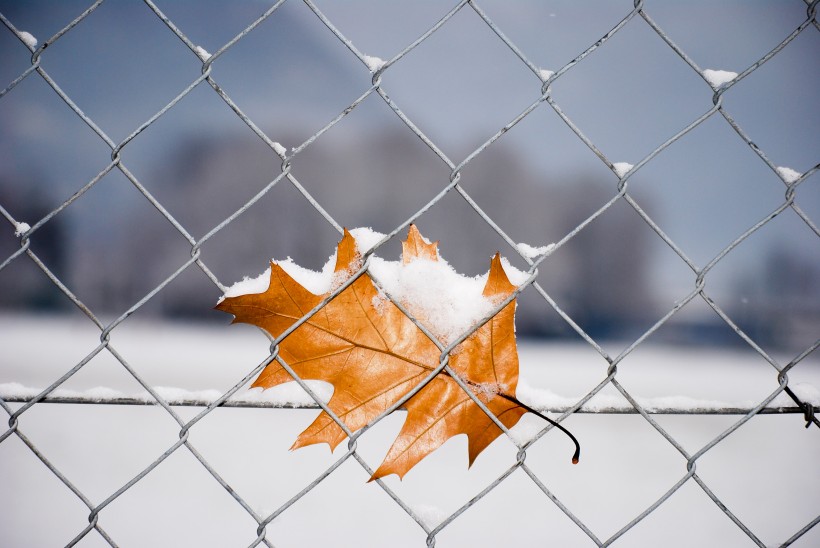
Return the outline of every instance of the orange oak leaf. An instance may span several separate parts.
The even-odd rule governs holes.
[[[367,273],[359,277],[279,344],[279,355],[301,379],[326,381],[335,387],[328,405],[351,432],[358,431],[421,383],[440,363],[440,349],[405,314],[380,292]],[[469,463],[503,432],[445,370],[404,403],[407,415],[404,425],[371,480],[396,473],[401,479],[412,467],[454,435],[467,434]],[[508,429],[515,425],[526,411],[538,413],[515,398],[518,375],[518,359],[514,331],[514,299],[454,349],[449,358],[449,366],[468,388]],[[257,325],[276,338],[328,296],[311,293],[275,262],[271,261],[269,286],[264,292],[225,297],[215,308],[234,315],[233,321]],[[298,436],[291,449],[324,442],[333,449],[347,437],[343,429],[323,410],[310,426]],[[362,258],[354,237],[346,229],[337,249],[333,286],[338,287],[362,266]],[[482,296],[497,305],[515,292],[497,254],[492,260]],[[417,260],[439,261],[437,243],[429,243],[412,224],[403,245],[402,264],[407,265]],[[251,386],[269,388],[294,380],[289,373],[275,360],[263,370]],[[416,318],[426,326],[426,318],[422,314]]]

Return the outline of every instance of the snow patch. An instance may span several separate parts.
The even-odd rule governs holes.
[[[36,48],[38,42],[37,38],[30,33],[25,31],[20,31],[18,34],[19,38],[29,47],[32,49]]]
[[[238,392],[231,396],[228,401],[237,402],[271,402],[283,406],[296,407],[313,405],[316,403],[297,382],[289,382],[267,389],[263,389],[259,387],[253,388],[243,392]],[[306,380],[305,384],[317,395],[322,402],[327,403],[333,394],[333,385],[324,381]]]
[[[435,506],[426,504],[413,505],[413,511],[421,520],[426,526],[432,529],[436,527],[450,516],[443,510]]]
[[[268,268],[258,276],[253,278],[246,276],[240,281],[227,288],[223,296],[219,299],[218,304],[227,297],[235,297],[241,295],[262,293],[268,290],[271,270],[272,269]]]
[[[10,383],[0,383],[0,398],[6,399],[29,398],[33,398],[42,391],[39,389],[25,386],[19,383],[14,382]]]
[[[515,285],[519,286],[526,282],[530,278],[530,274],[524,271],[520,270],[513,266],[506,258],[502,257],[501,262],[504,270],[510,282]],[[486,280],[486,274],[482,279]]]
[[[233,394],[227,401],[235,403],[252,403],[267,402],[278,406],[301,407],[315,404],[314,400],[294,381],[269,389],[254,388]],[[107,387],[99,386],[80,391],[58,388],[47,395],[45,399],[57,399],[66,398],[96,401],[109,401],[119,399],[131,399],[148,403],[155,403],[155,399],[147,390],[131,395],[127,395],[120,391]],[[170,404],[193,403],[207,405],[217,400],[224,394],[218,389],[190,390],[176,387],[158,386],[152,389],[163,399]],[[0,399],[32,399],[42,392],[41,388],[28,387],[18,383],[0,383]],[[333,385],[322,381],[306,381],[306,383],[323,402],[328,402],[333,393]]]
[[[374,73],[380,69],[385,63],[385,61],[379,57],[367,55],[363,55],[363,59],[371,73]]]
[[[30,225],[24,222],[18,222],[15,226],[15,236],[18,237],[22,236],[25,233],[31,229]]]
[[[293,262],[290,257],[283,261],[277,261],[277,264],[290,276],[309,291],[316,295],[322,295],[328,293],[331,289],[336,260],[336,255],[335,253],[328,258],[321,271],[317,272],[303,267]]]
[[[738,75],[738,73],[724,70],[719,70],[705,69],[702,74],[712,87],[716,89],[725,84],[735,79]]]
[[[382,286],[387,294],[401,304],[442,342],[448,344],[492,312],[496,304],[482,295],[488,274],[472,277],[459,274],[441,257],[437,262],[419,258],[405,265],[400,261],[387,261],[373,254],[368,270]],[[324,295],[345,282],[358,267],[335,273],[336,252],[328,258],[321,271],[317,272],[297,265],[290,258],[276,263],[306,289],[317,295]],[[223,298],[266,291],[269,285],[270,268],[255,278],[246,278],[227,289]],[[356,228],[349,231],[356,241],[358,252],[364,254],[382,240],[385,235],[368,228]],[[520,285],[530,278],[528,274],[513,267],[506,259],[502,259],[502,265],[511,283]],[[384,307],[386,303],[380,299],[372,304],[377,310]]]
[[[674,396],[667,396],[648,398],[635,398],[637,403],[647,411],[652,412],[662,409],[668,409],[672,408],[691,411],[700,410],[715,410],[733,407],[753,407],[757,404],[751,401],[743,402],[743,405],[739,405],[717,400],[702,400],[686,396],[672,395]],[[632,407],[626,400],[621,399],[619,407],[627,409]]]
[[[496,303],[482,295],[488,274],[470,277],[457,273],[442,257],[436,261],[417,259],[407,264],[396,261],[388,261],[373,256],[369,270],[382,285],[387,294],[400,303],[444,344],[449,344],[494,310]],[[529,277],[526,273],[518,270],[502,258],[502,265],[512,284],[519,285]]]
[[[777,173],[782,177],[784,181],[790,184],[798,180],[802,175],[802,174],[789,167],[781,166],[776,168]]]
[[[446,345],[471,327],[476,321],[492,311],[494,305],[482,296],[484,283],[480,277],[471,278],[460,275],[444,260],[433,261],[425,259],[417,259],[405,265],[398,261],[388,261],[374,256],[371,260],[370,271],[382,285],[387,294],[400,303]]]
[[[730,408],[750,409],[756,407],[761,402],[752,400],[736,401],[704,400],[681,395],[653,397],[636,397],[636,402],[648,412],[670,409],[707,412]],[[582,398],[560,396],[548,390],[530,386],[525,380],[520,379],[515,395],[523,402],[538,410],[562,410],[575,405]],[[631,404],[621,395],[598,393],[579,409],[587,412],[606,411],[628,411],[633,409]],[[813,406],[820,406],[820,390],[810,383],[795,383],[789,385],[800,400]],[[794,407],[796,403],[783,391],[766,407]]]
[[[379,315],[382,315],[387,309],[388,298],[380,288],[376,295],[372,298],[371,303]]]
[[[807,403],[815,407],[820,406],[820,389],[809,383],[790,383],[789,387],[802,402]],[[771,407],[790,407],[795,405],[794,401],[785,392],[781,392],[769,405]]]
[[[319,272],[297,265],[289,256],[286,260],[274,261],[279,266],[298,283],[315,295],[322,295],[326,294],[346,281],[359,267],[335,274],[336,251],[328,259]],[[270,267],[254,278],[246,277],[228,288],[218,302],[222,302],[225,297],[235,297],[241,295],[263,293],[268,290],[271,272]],[[359,253],[363,255],[382,239],[385,235],[368,228],[357,228],[349,231],[356,241]]]
[[[124,395],[119,391],[108,387],[100,386],[90,388],[84,391],[83,395],[94,400],[99,401],[103,400],[120,398]]]
[[[99,386],[80,391],[68,389],[58,388],[49,393],[45,398],[76,398],[97,401],[110,400],[120,398],[124,396],[120,391],[107,387]],[[41,388],[28,387],[18,383],[2,383],[0,386],[0,397],[7,399],[20,399],[24,398],[29,399],[33,398],[42,392]]]
[[[730,408],[750,409],[759,405],[759,401],[732,401],[704,400],[681,395],[636,398],[637,403],[649,412],[669,409],[707,412]],[[314,400],[295,382],[290,382],[269,389],[253,388],[233,394],[227,401],[235,403],[252,403],[267,402],[278,406],[299,407],[314,405]],[[518,384],[516,395],[524,403],[544,412],[564,410],[575,405],[581,398],[561,396],[549,390],[531,386],[522,378]],[[99,386],[80,391],[58,388],[47,395],[46,400],[68,398],[97,401],[107,401],[119,399],[132,399],[149,403],[155,403],[153,396],[145,390],[130,396],[118,390],[103,386]],[[217,389],[191,390],[176,387],[158,386],[153,388],[156,393],[170,404],[189,403],[208,405],[221,397],[223,392]],[[632,411],[632,405],[620,395],[599,393],[581,407],[581,411]],[[8,400],[29,400],[41,393],[42,389],[14,382],[0,384],[0,398]],[[514,439],[522,444],[532,440],[546,424],[532,416],[528,416],[511,429]],[[789,383],[790,388],[800,400],[815,407],[820,406],[820,390],[811,383]],[[329,401],[334,391],[333,385],[323,381],[307,380],[306,385],[325,403]],[[795,403],[785,392],[781,392],[767,407],[772,408],[795,407]],[[497,393],[499,387],[495,385],[476,385],[476,393],[488,400]]]
[[[195,52],[203,61],[207,61],[210,59],[211,55],[208,51],[200,46],[196,46],[195,48]]]
[[[468,384],[473,390],[474,394],[482,401],[486,403],[490,401],[501,392],[502,388],[498,383],[482,383],[478,384],[470,383]]]
[[[632,164],[625,162],[617,162],[612,165],[617,175],[622,178],[625,174],[629,172],[634,166]]]
[[[509,431],[513,440],[520,445],[523,445],[535,439],[538,434],[545,426],[544,422],[533,415],[527,414],[520,419]]]
[[[366,228],[361,227],[349,230],[349,231],[356,241],[358,251],[362,254],[364,254],[375,246],[380,241],[384,238],[385,234],[375,231],[368,227]]]
[[[284,146],[277,142],[273,142],[273,148],[276,153],[283,157],[287,156],[287,150]]]
[[[544,69],[539,69],[538,73],[542,80],[545,82],[551,77],[552,77],[554,73],[555,72],[550,70]]]
[[[555,248],[555,244],[551,243],[546,246],[535,247],[525,243],[517,243],[516,247],[520,253],[529,259],[534,259],[542,255],[548,254]]]
[[[327,292],[334,292],[340,288],[354,273],[358,269],[356,264],[352,263],[347,269],[338,271],[333,273],[331,277],[331,282]]]
[[[437,261],[417,259],[407,264],[396,261],[387,261],[378,257],[372,257],[369,270],[381,284],[388,295],[401,304],[443,343],[449,344],[494,310],[495,304],[482,295],[488,274],[474,277],[469,277],[459,274],[442,257]],[[505,269],[510,278],[515,284],[509,270]]]
[[[549,390],[533,387],[523,379],[519,379],[516,391],[516,395],[519,400],[537,409],[557,408],[568,407],[573,405],[580,399],[560,396]]]
[[[193,391],[175,387],[157,386],[152,389],[163,399],[170,402],[203,401],[207,401],[211,402],[217,400],[223,393],[215,389]],[[144,398],[148,400],[153,400],[153,398],[148,392],[144,392],[137,395],[138,398]]]

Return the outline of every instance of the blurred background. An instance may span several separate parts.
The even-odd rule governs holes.
[[[596,52],[553,83],[553,99],[610,161],[636,163],[711,107],[713,90],[638,17]],[[383,89],[456,165],[539,97],[541,83],[471,10],[462,10],[438,32],[383,74]],[[213,64],[213,79],[269,137],[287,147],[299,146],[370,87],[371,74],[302,3],[289,2]],[[123,163],[196,239],[204,235],[280,173],[281,161],[204,83],[123,149]],[[201,74],[201,61],[140,2],[106,2],[43,54],[40,65],[102,130],[119,143]],[[784,202],[785,185],[717,114],[655,158],[629,180],[629,194],[699,268],[705,265],[733,240]],[[94,312],[117,317],[189,258],[191,246],[116,169],[34,235],[31,249]],[[513,240],[539,246],[558,241],[616,194],[617,177],[578,139],[548,105],[544,104],[465,167],[461,184]],[[696,287],[692,271],[622,199],[543,263],[539,282],[592,337],[635,337]],[[375,94],[294,160],[292,173],[341,225],[389,231],[429,200],[449,181],[450,171]],[[788,209],[729,254],[707,277],[707,292],[748,333],[769,347],[799,352],[820,333],[820,238]],[[0,203],[17,219],[33,224],[88,182],[110,162],[110,150],[39,77],[29,77],[3,99],[0,110]],[[802,173],[817,164],[820,141],[817,95],[820,84],[820,33],[810,28],[773,59],[724,95],[723,106],[773,163]],[[806,18],[803,1],[653,2],[646,11],[701,68],[741,72],[776,45]],[[282,184],[203,247],[203,259],[224,284],[261,272],[269,258],[291,258],[317,270],[332,251],[338,235],[289,184]],[[487,2],[480,6],[539,68],[557,71],[613,27],[631,8],[631,2]],[[361,52],[389,60],[451,9],[441,1],[316,3]],[[521,267],[512,250],[456,195],[445,198],[417,222],[424,234],[441,242],[442,255],[462,273],[483,273],[496,249]],[[214,53],[271,5],[271,2],[169,1],[158,5],[196,45]],[[0,308],[68,312],[73,306],[29,260],[18,260],[0,273]],[[197,268],[190,268],[137,313],[203,321],[222,317],[209,309],[220,293]],[[17,27],[44,41],[87,8],[85,1],[2,1],[0,10]],[[668,342],[732,344],[741,340],[698,298],[656,334]],[[559,338],[578,336],[532,290],[522,298],[517,328],[523,335]],[[9,31],[0,32],[0,81],[10,82],[31,63],[24,45]],[[815,175],[800,185],[795,201],[810,216],[820,219],[820,186]],[[0,254],[4,259],[19,247],[13,228],[0,232]],[[381,254],[393,260],[399,253],[395,243]]]
[[[227,327],[228,317],[212,309],[221,292],[197,266],[189,267],[112,331],[109,348],[100,350],[100,332],[25,253],[0,270],[0,396],[13,425],[0,438],[0,546],[62,546],[80,535],[80,546],[110,546],[94,530],[83,537],[91,508],[104,503],[99,522],[121,546],[245,546],[256,540],[259,519],[236,503],[239,495],[258,516],[270,516],[345,455],[319,446],[288,452],[294,437],[313,420],[316,411],[219,407],[193,421],[203,408],[89,404],[91,399],[165,389],[165,393],[225,394],[270,355],[269,340],[251,326]],[[816,465],[820,438],[800,415],[653,415],[653,423],[637,415],[573,413],[563,421],[584,446],[582,465],[570,465],[568,441],[553,430],[528,450],[527,464],[556,497],[605,542],[690,475],[689,456],[697,454],[697,474],[720,504],[690,480],[618,541],[619,546],[748,546],[754,543],[722,510],[722,503],[766,545],[780,545],[817,520],[820,486]],[[561,308],[614,357],[696,289],[697,273],[743,233],[785,204],[785,184],[717,113],[666,149],[628,178],[628,194],[696,267],[691,269],[623,199],[618,201],[540,264],[538,281]],[[796,189],[795,200],[814,227],[787,208],[716,263],[705,278],[705,293],[769,355],[745,343],[701,298],[691,301],[619,363],[618,384],[640,402],[666,401],[683,411],[704,402],[716,408],[757,406],[780,388],[776,369],[813,347],[820,331],[820,174],[813,173]],[[459,164],[540,97],[542,80],[510,51],[469,5],[382,74],[382,89],[453,164]],[[639,15],[552,84],[552,99],[609,161],[636,164],[711,108],[714,90],[665,43]],[[122,164],[194,239],[200,239],[282,173],[281,160],[205,82],[121,149]],[[31,250],[104,324],[118,318],[189,260],[192,246],[121,172],[114,169],[30,236]],[[302,2],[290,0],[212,63],[213,80],[266,135],[289,149],[300,146],[371,87],[372,74]],[[203,62],[140,0],[108,0],[41,53],[39,66],[112,141],[119,144],[200,76]],[[541,247],[561,240],[617,195],[618,178],[546,103],[541,105],[463,167],[460,183],[480,208],[515,241]],[[340,225],[390,232],[450,182],[451,169],[374,93],[293,159],[291,173]],[[91,182],[111,161],[111,150],[35,72],[0,98],[0,205],[16,221],[33,225]],[[811,25],[778,54],[722,95],[723,108],[775,165],[805,174],[820,160],[820,32]],[[268,526],[268,537],[279,546],[423,546],[427,535],[350,459]],[[700,68],[741,73],[791,34],[807,17],[802,0],[651,1],[644,3],[646,12]],[[320,269],[340,236],[288,181],[284,181],[203,245],[201,258],[224,285],[259,274],[273,257]],[[631,1],[479,1],[478,5],[540,70],[560,71],[634,9]],[[520,469],[437,535],[442,546],[527,545],[585,546],[593,543]],[[609,376],[610,363],[530,287],[520,295],[517,317],[521,379],[534,391],[577,402]],[[464,437],[459,435],[422,462],[401,482],[393,475],[385,483],[432,527],[462,507],[519,460],[518,447],[502,436],[468,470]],[[448,13],[455,1],[316,0],[316,5],[362,53],[388,60]],[[416,221],[423,234],[440,242],[441,255],[463,274],[482,274],[497,250],[522,270],[527,264],[453,191]],[[213,54],[273,5],[272,0],[155,0],[157,5],[196,45]],[[92,0],[0,0],[0,14],[42,43],[87,9]],[[31,53],[14,33],[0,25],[0,90],[31,66]],[[357,453],[372,466],[383,457],[405,417],[398,411],[360,437]],[[789,371],[789,385],[820,405],[820,364],[815,351]],[[88,403],[23,405],[58,379],[65,379],[50,395],[79,394]],[[0,264],[21,248],[15,227],[0,216]],[[628,401],[610,382],[589,402]],[[820,527],[814,526],[793,546],[820,546]],[[378,252],[385,259],[399,258],[399,237]],[[177,446],[182,423],[196,454]],[[205,462],[230,485],[230,492],[214,480]],[[525,426],[535,432],[541,423],[529,414]]]

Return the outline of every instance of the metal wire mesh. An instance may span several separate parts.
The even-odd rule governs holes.
[[[100,519],[100,512],[156,469],[158,465],[184,446],[258,525],[252,545],[274,546],[268,526],[348,460],[356,460],[369,475],[374,471],[357,449],[359,438],[387,415],[401,406],[437,374],[446,370],[508,436],[508,431],[448,367],[448,353],[472,332],[468,332],[448,346],[440,345],[440,366],[413,390],[359,432],[351,433],[278,354],[277,344],[357,278],[368,273],[369,256],[398,235],[449,194],[459,196],[515,251],[517,243],[478,205],[462,182],[462,171],[509,130],[538,109],[552,109],[597,158],[617,177],[617,193],[555,244],[551,251],[535,258],[520,255],[530,266],[528,279],[511,298],[497,306],[497,311],[530,285],[546,303],[610,365],[604,379],[572,406],[551,410],[559,413],[558,422],[585,410],[584,405],[606,386],[614,386],[629,403],[629,408],[602,411],[638,413],[685,459],[685,473],[661,496],[607,539],[600,537],[554,494],[526,462],[527,450],[552,428],[546,427],[534,440],[518,445],[518,457],[503,474],[433,528],[381,479],[375,482],[427,534],[427,546],[435,546],[438,534],[519,469],[597,546],[612,545],[686,484],[696,483],[714,503],[755,545],[765,546],[749,525],[742,522],[697,473],[697,460],[758,414],[782,412],[803,413],[807,424],[820,427],[815,408],[801,401],[790,387],[788,373],[820,346],[820,338],[785,364],[771,356],[711,298],[705,283],[711,271],[740,244],[787,209],[793,211],[818,238],[818,226],[796,202],[796,189],[820,169],[820,164],[795,178],[784,175],[732,117],[724,104],[734,87],[786,48],[800,33],[820,30],[816,17],[817,0],[808,3],[804,21],[769,52],[727,82],[714,86],[701,69],[650,16],[651,7],[639,0],[611,30],[555,72],[541,71],[481,7],[481,2],[462,0],[425,32],[388,61],[375,60],[362,53],[311,0],[303,1],[348,52],[371,70],[372,82],[358,98],[300,145],[288,152],[256,124],[220,86],[212,72],[222,56],[269,18],[275,17],[284,0],[278,1],[211,55],[197,45],[151,0],[145,0],[145,9],[160,20],[192,52],[192,62],[201,63],[201,75],[118,143],[74,102],[40,63],[50,48],[104,3],[99,0],[53,36],[36,46],[1,13],[0,21],[31,50],[31,65],[0,92],[1,100],[27,78],[41,78],[111,151],[108,165],[60,205],[30,226],[17,220],[0,203],[0,212],[20,239],[20,248],[0,263],[0,271],[16,261],[32,261],[100,331],[98,346],[36,396],[0,399],[0,404],[9,416],[8,429],[0,435],[0,443],[16,436],[89,509],[88,522],[67,545],[74,545],[95,533],[111,546],[118,546]],[[166,398],[137,372],[111,341],[111,333],[187,269],[201,269],[222,292],[226,288],[201,257],[202,247],[278,185],[291,185],[340,234],[343,228],[295,177],[301,154],[372,95],[380,98],[414,136],[418,138],[451,170],[449,179],[429,202],[395,227],[368,253],[361,269],[347,282],[270,344],[270,355],[217,399],[179,400]],[[690,271],[696,287],[617,356],[611,356],[535,281],[539,265],[619,201],[628,204]],[[220,406],[274,406],[270,404],[236,401],[231,398],[273,360],[278,361],[311,396],[318,406],[330,414],[349,436],[348,451],[280,508],[265,515],[255,511],[188,439],[193,426]],[[778,384],[765,399],[747,408],[696,411],[741,415],[737,421],[692,454],[653,418],[654,413],[687,413],[691,410],[671,408],[647,410],[618,380],[618,365],[689,302],[700,299],[777,372]],[[241,207],[201,237],[194,236],[140,181],[128,168],[121,154],[130,143],[194,90],[209,87],[282,162],[281,173]],[[646,157],[626,169],[615,164],[592,142],[553,97],[551,88],[632,21],[650,28],[687,65],[713,89],[712,101],[701,115],[653,149]],[[119,171],[190,245],[190,255],[179,268],[110,323],[102,321],[30,247],[43,227],[112,171]],[[542,95],[463,159],[450,159],[388,94],[381,78],[434,33],[446,32],[448,21],[461,11],[479,19],[534,75]],[[678,140],[710,118],[722,118],[763,163],[781,178],[786,190],[781,204],[738,236],[704,266],[698,266],[661,228],[628,192],[631,177]],[[159,405],[179,426],[178,438],[150,464],[101,501],[91,499],[76,486],[23,431],[18,420],[34,407],[49,402]],[[150,399],[66,397],[54,392],[100,353],[109,353],[151,395]],[[173,408],[177,405],[203,406],[203,410],[187,421]],[[820,522],[820,514],[782,543],[791,544]],[[794,406],[769,407],[770,403],[783,392],[794,400]],[[15,409],[8,403],[24,403]],[[413,320],[426,333],[423,324]]]

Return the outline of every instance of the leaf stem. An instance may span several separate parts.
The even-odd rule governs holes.
[[[559,423],[546,416],[528,405],[514,397],[501,393],[499,395],[507,400],[520,406],[529,412],[534,414],[541,418],[560,430],[571,439],[575,446],[575,451],[572,458],[572,464],[578,464],[580,457],[580,445],[575,436]]]

